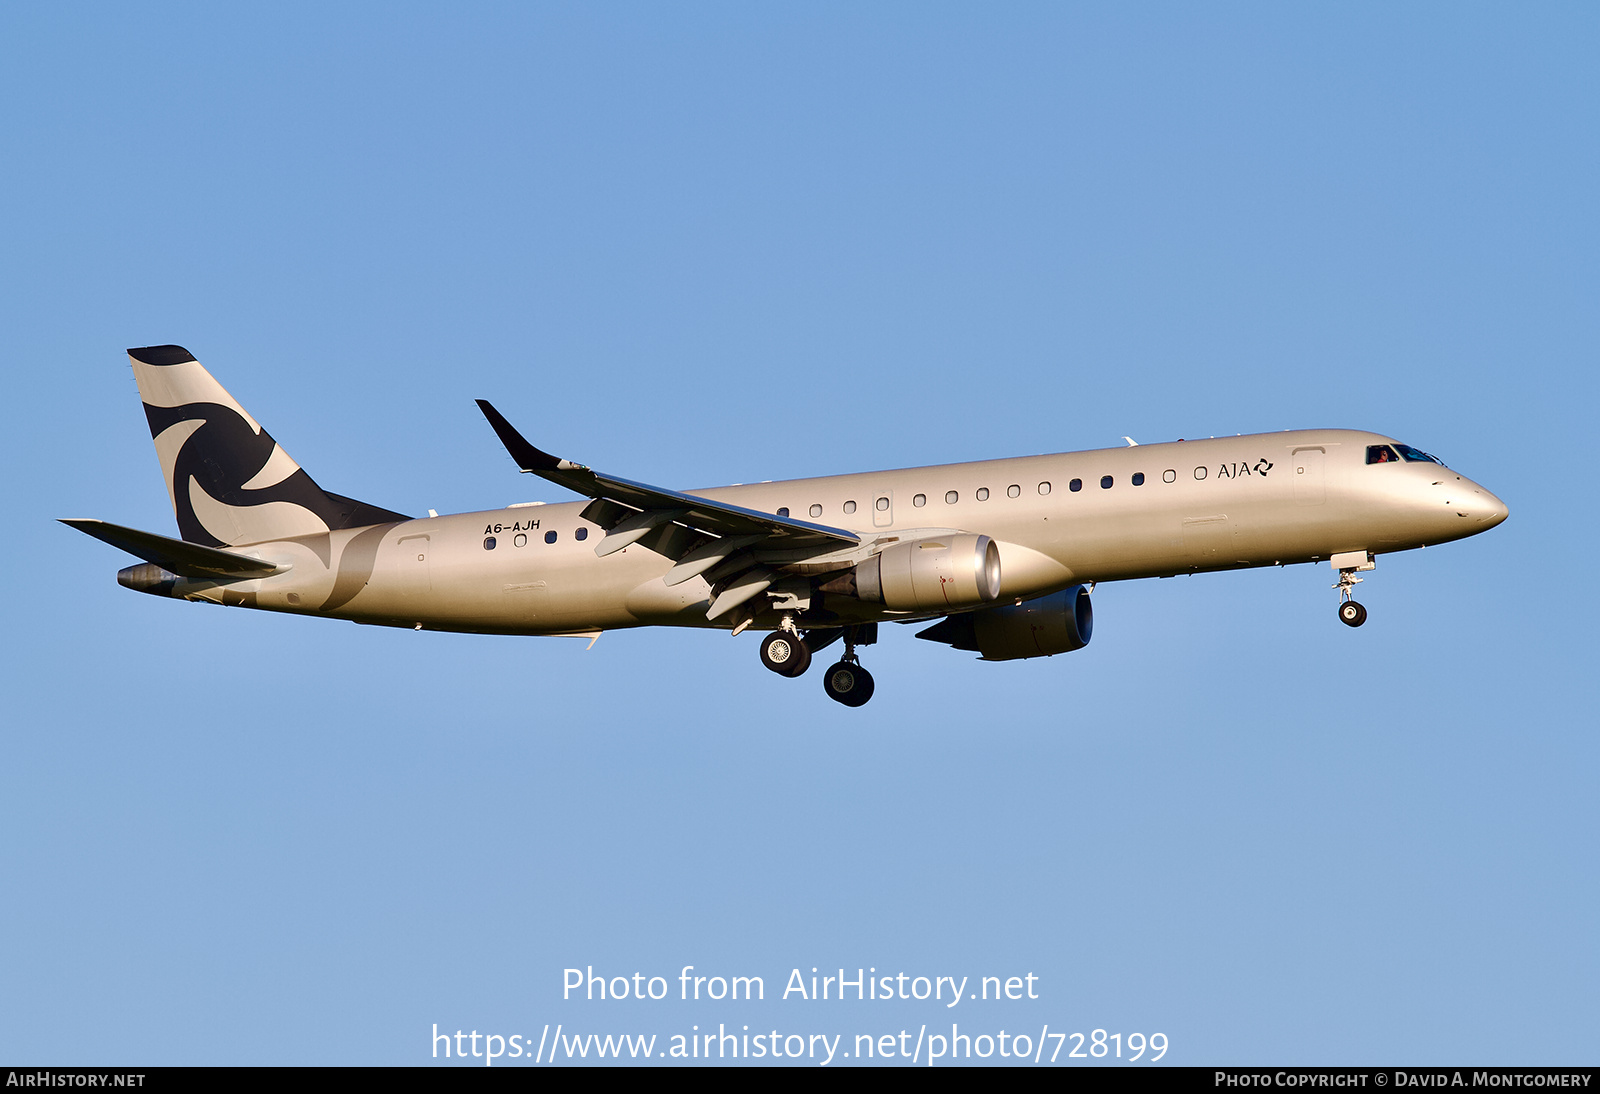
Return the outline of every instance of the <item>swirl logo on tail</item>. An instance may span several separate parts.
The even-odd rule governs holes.
[[[181,346],[155,346],[128,350],[183,540],[210,546],[233,546],[406,520],[404,515],[322,490],[240,404]]]

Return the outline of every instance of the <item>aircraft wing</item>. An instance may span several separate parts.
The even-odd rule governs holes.
[[[594,499],[582,512],[584,518],[607,530],[594,552],[601,558],[636,543],[676,562],[662,580],[671,587],[702,574],[713,592],[706,616],[712,621],[737,611],[735,633],[748,626],[755,613],[750,605],[785,577],[784,566],[806,558],[846,551],[860,545],[862,539],[851,531],[748,509],[740,506],[607,475],[549,454],[532,445],[485,399],[476,402],[519,468]]]
[[[550,455],[530,444],[489,402],[480,399],[476,402],[510,454],[523,472],[532,473],[596,500],[619,503],[638,514],[660,515],[668,521],[723,537],[761,536],[766,546],[788,550],[814,548],[830,552],[859,545],[860,539],[855,532],[762,512],[600,473],[581,465]],[[638,518],[629,513],[601,512],[599,520],[586,509],[584,516],[606,527],[606,516],[617,516],[617,524],[638,524]],[[602,551],[614,537],[612,533],[596,552]],[[651,529],[645,527],[635,541]]]
[[[263,576],[279,571],[278,564],[93,519],[61,519],[60,522],[181,576],[203,579],[220,577]]]

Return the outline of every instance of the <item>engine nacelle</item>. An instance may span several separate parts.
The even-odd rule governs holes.
[[[842,593],[898,610],[962,610],[993,601],[1000,591],[1000,557],[998,548],[988,536],[963,533],[944,536],[933,536],[893,545],[860,563],[848,573],[821,586],[823,592]]]
[[[921,638],[949,644],[955,648],[979,652],[983,660],[998,661],[1055,655],[1080,649],[1089,644],[1093,627],[1092,603],[1087,589],[1078,584],[1062,591],[1014,605],[995,606],[949,617],[916,635]]]

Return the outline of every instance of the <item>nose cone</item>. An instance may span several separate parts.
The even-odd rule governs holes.
[[[1486,506],[1486,512],[1479,520],[1486,528],[1495,526],[1507,519],[1509,512],[1508,506],[1501,499],[1485,490],[1484,495]]]
[[[1432,542],[1440,542],[1474,536],[1492,528],[1506,520],[1509,514],[1508,506],[1493,493],[1466,477],[1446,470],[1444,474],[1429,481],[1414,498],[1432,515],[1421,519],[1429,530],[1426,534],[1437,538]],[[1420,509],[1415,515],[1422,517]]]
[[[1459,484],[1464,490],[1461,497],[1452,500],[1451,508],[1457,518],[1463,522],[1471,522],[1473,532],[1486,530],[1503,522],[1509,516],[1509,509],[1501,499],[1486,489],[1468,480],[1464,480]]]

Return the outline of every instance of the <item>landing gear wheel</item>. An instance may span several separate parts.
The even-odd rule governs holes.
[[[874,682],[871,674],[859,665],[850,661],[841,661],[828,668],[823,681],[827,696],[849,707],[861,707],[873,696]]]
[[[764,638],[760,650],[761,660],[767,668],[781,675],[797,678],[806,671],[811,661],[811,652],[798,635],[787,631],[776,631]]]
[[[1367,620],[1367,611],[1364,606],[1357,602],[1350,600],[1342,603],[1339,607],[1338,612],[1339,618],[1342,622],[1351,627],[1359,627]]]

